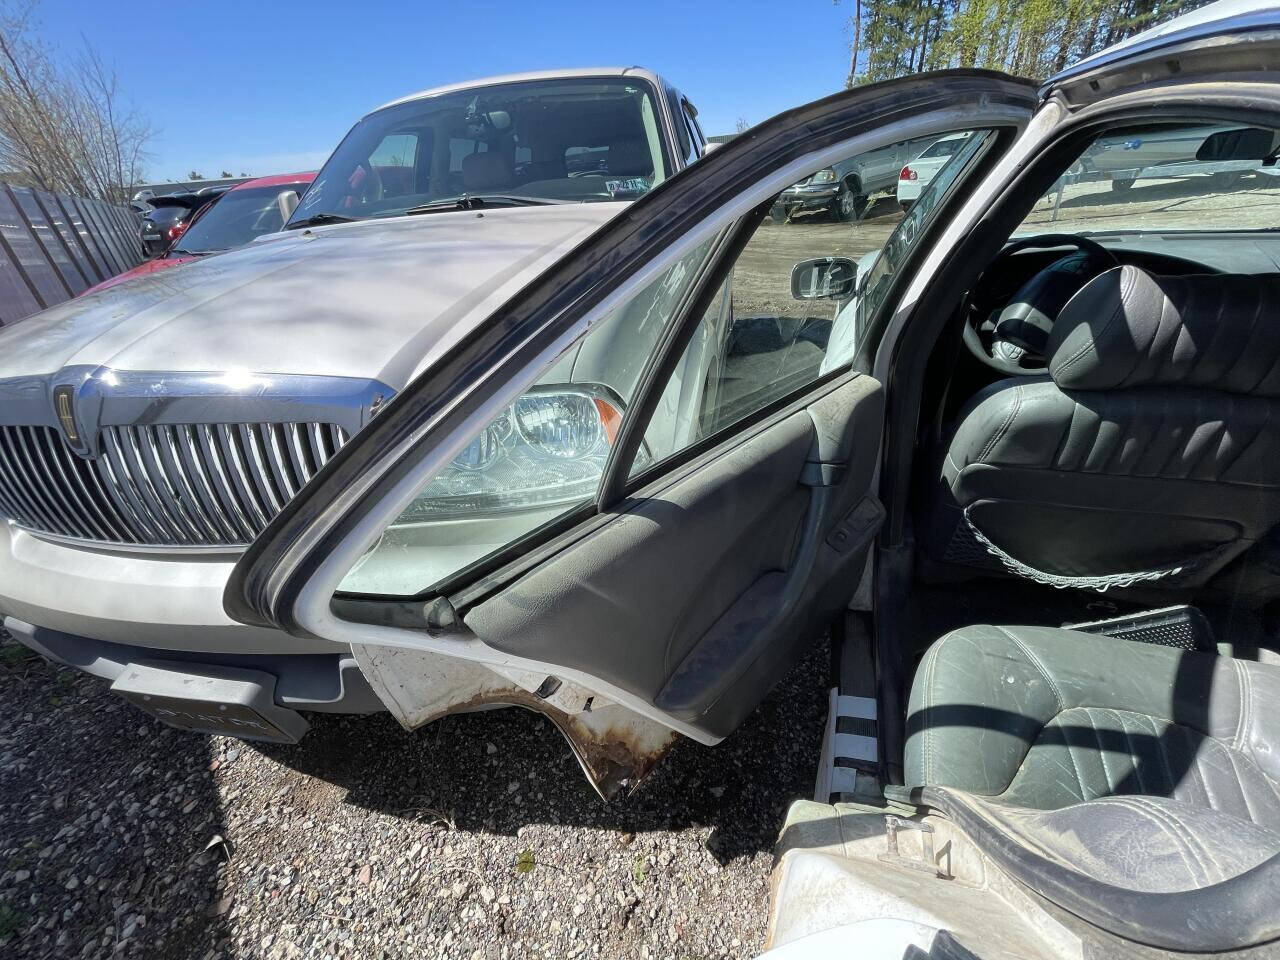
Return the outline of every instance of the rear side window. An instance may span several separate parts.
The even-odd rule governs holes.
[[[964,142],[965,137],[950,137],[937,141],[920,154],[920,159],[938,158],[949,157],[958,152]]]
[[[697,120],[697,110],[686,100],[682,100],[682,112],[692,139],[700,156],[705,151],[706,139]]]
[[[369,157],[369,165],[382,199],[411,195],[418,192],[417,175],[419,151],[424,148],[429,152],[431,135],[429,130],[424,135],[416,132],[396,132],[385,136]]]

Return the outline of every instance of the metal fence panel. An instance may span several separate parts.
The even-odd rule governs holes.
[[[133,262],[130,252],[128,241],[119,223],[115,218],[111,205],[101,201],[93,201],[94,208],[97,213],[109,240],[113,247],[120,262],[131,266]]]
[[[128,269],[128,264],[116,248],[114,241],[104,224],[96,201],[84,198],[76,198],[87,223],[91,225],[112,276]]]
[[[115,274],[106,267],[106,262],[91,231],[91,227],[86,223],[74,198],[65,194],[60,194],[57,199],[66,215],[79,244],[92,266],[95,277],[92,282],[97,283]]]
[[[107,210],[113,217],[118,226],[127,254],[131,260],[145,258],[145,252],[142,246],[139,230],[139,218],[134,215],[130,209],[108,205]]]
[[[84,288],[84,284],[60,236],[32,190],[25,188],[12,188],[9,192],[59,283],[58,300],[73,296]]]
[[[29,286],[16,259],[12,256],[6,244],[0,243],[0,324],[10,324],[39,310],[40,306]]]
[[[54,268],[45,256],[40,244],[23,217],[8,189],[0,191],[0,231],[7,254],[18,266],[30,291],[41,309],[67,298],[68,294],[63,290]]]
[[[71,267],[66,278],[75,295],[97,282],[96,274],[74,230],[56,197],[50,193],[36,190],[32,195],[44,212],[48,222],[57,234],[60,244],[70,261]]]
[[[0,326],[11,324],[56,303],[63,302],[99,282],[135,266],[144,258],[137,232],[137,218],[132,210],[97,201],[0,184]]]

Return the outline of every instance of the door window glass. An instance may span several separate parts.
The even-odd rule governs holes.
[[[867,321],[922,230],[937,209],[937,197],[947,190],[986,138],[984,131],[967,131],[960,149],[936,160],[907,215],[896,197],[896,177],[875,174],[880,166],[897,171],[933,146],[936,136],[848,157],[784,190],[738,256],[717,297],[703,317],[664,391],[645,435],[648,460],[632,464],[632,474],[747,417],[851,361]]]
[[[894,196],[894,177],[872,180],[870,157],[883,166],[885,148],[842,160],[785,190],[722,279],[659,397],[630,471],[635,474],[809,385],[829,371],[848,364],[851,352],[844,340],[853,337],[864,299],[874,294],[865,281],[890,277],[937,206],[928,191],[956,179],[943,165],[905,219]],[[470,438],[445,468],[432,478],[343,581],[345,593],[414,596],[596,498],[609,452],[635,401],[639,380],[708,253],[709,240],[606,316],[539,376],[535,384]],[[579,150],[571,155],[574,164],[618,163],[612,144],[607,151]],[[892,148],[913,159],[933,143],[936,137]],[[968,146],[947,161],[963,164]]]
[[[609,313],[540,376],[535,384],[476,433],[447,466],[423,486],[416,497],[344,579],[343,592],[411,596],[595,498],[610,449],[635,395],[640,374],[709,248],[710,241],[686,255],[627,302]]]

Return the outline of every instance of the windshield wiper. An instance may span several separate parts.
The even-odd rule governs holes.
[[[511,195],[483,194],[481,195],[465,195],[458,197],[434,201],[411,207],[404,211],[404,215],[414,215],[445,211],[470,210],[482,209],[491,206],[530,206],[571,203],[575,201],[559,199]]]
[[[222,250],[206,250],[194,251],[176,247],[169,251],[169,253],[181,256],[198,257],[206,256],[215,253],[225,252]]]
[[[331,224],[353,222],[362,218],[353,217],[332,213],[318,213],[297,221],[292,221],[283,229],[294,229]]]

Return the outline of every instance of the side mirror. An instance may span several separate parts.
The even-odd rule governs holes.
[[[799,300],[832,299],[837,300],[847,300],[855,294],[857,275],[857,264],[853,260],[843,257],[827,257],[802,261],[794,265],[791,276],[792,297]]]
[[[287,223],[299,204],[300,198],[300,191],[306,187],[300,187],[282,191],[277,197],[277,206],[282,218],[282,223]]]

